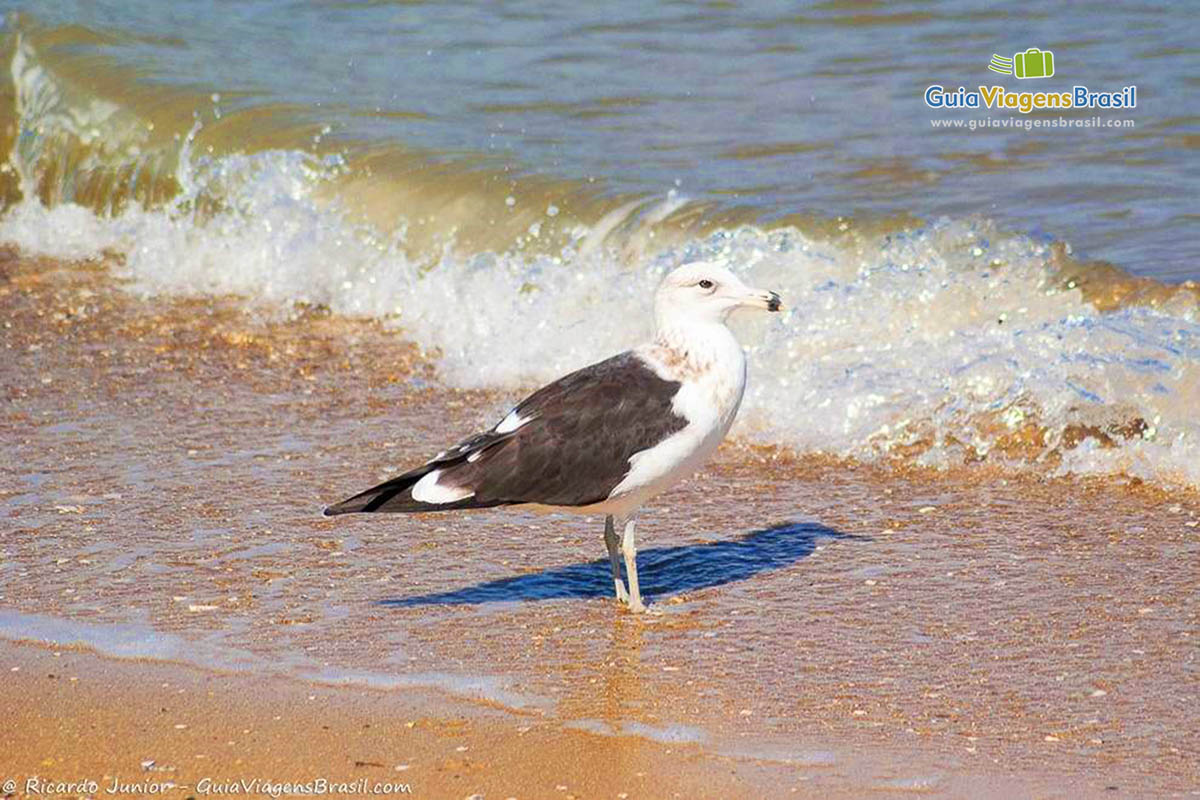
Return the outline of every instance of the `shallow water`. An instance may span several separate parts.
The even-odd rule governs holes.
[[[640,516],[641,574],[658,614],[637,618],[619,612],[605,595],[601,521],[496,511],[446,515],[322,519],[320,506],[411,463],[505,408],[505,395],[429,388],[430,363],[379,326],[318,314],[283,323],[247,311],[231,300],[132,301],[99,269],[7,260],[0,294],[4,318],[4,463],[0,467],[0,636],[103,651],[372,687],[432,686],[525,714],[540,714],[604,733],[642,736],[821,768],[848,769],[860,748],[919,747],[955,773],[1063,771],[1099,791],[1110,780],[1153,793],[1194,787],[1200,746],[1191,724],[1196,665],[1194,571],[1200,510],[1194,495],[1094,480],[1027,481],[977,469],[946,474],[884,470],[745,446],[727,446],[707,471],[653,504]],[[879,787],[936,789],[938,777],[895,766]]]

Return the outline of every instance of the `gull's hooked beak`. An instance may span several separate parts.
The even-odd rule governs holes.
[[[770,312],[778,312],[782,310],[783,306],[781,298],[779,294],[772,291],[750,290],[742,304],[749,307],[765,309]]]

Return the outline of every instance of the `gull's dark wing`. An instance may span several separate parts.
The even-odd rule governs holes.
[[[356,512],[406,512],[445,510],[528,503],[562,506],[584,506],[603,501],[629,472],[631,456],[651,448],[687,425],[688,421],[673,410],[673,400],[682,384],[661,378],[639,355],[629,351],[574,372],[538,390],[515,407],[512,413],[525,422],[512,430],[503,425],[465,440],[420,467],[326,509],[326,515]],[[413,485],[436,470],[437,488],[471,490],[471,496],[445,503],[422,502],[411,497]]]

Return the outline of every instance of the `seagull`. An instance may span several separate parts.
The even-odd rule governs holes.
[[[638,584],[634,515],[647,501],[696,471],[715,450],[728,431],[738,411],[746,385],[746,354],[725,323],[732,312],[743,307],[777,312],[783,307],[778,293],[750,288],[725,267],[709,262],[690,262],[670,272],[659,285],[654,302],[656,333],[651,342],[573,372],[541,388],[516,405],[493,428],[466,439],[418,467],[324,509],[325,516],[362,512],[426,512],[507,506],[543,511],[605,516],[605,537],[617,601],[636,614],[645,611]],[[629,588],[622,581],[618,552],[623,556]]]

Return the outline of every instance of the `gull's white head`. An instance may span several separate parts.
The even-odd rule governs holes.
[[[776,312],[782,309],[781,298],[776,292],[750,288],[728,269],[710,262],[692,262],[676,269],[667,275],[659,286],[655,298],[655,310],[660,326],[672,322],[708,322],[723,323],[731,312],[739,308],[753,308]]]

